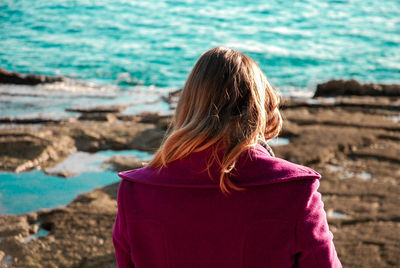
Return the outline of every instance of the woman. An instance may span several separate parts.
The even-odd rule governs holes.
[[[311,169],[275,157],[262,145],[279,134],[282,119],[278,110],[279,98],[256,63],[245,55],[232,49],[214,48],[203,54],[193,68],[186,82],[177,106],[171,129],[148,167],[119,173],[122,179],[118,194],[118,212],[114,227],[113,238],[118,267],[154,268],[159,267],[251,267],[341,267],[332,240],[320,195],[317,191],[320,175]]]

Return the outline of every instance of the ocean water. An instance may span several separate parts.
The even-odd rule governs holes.
[[[400,2],[396,0],[339,0],[323,1],[317,0],[299,1],[158,1],[116,0],[112,1],[66,0],[42,1],[20,0],[1,0],[0,5],[0,67],[19,72],[66,76],[83,82],[56,85],[52,87],[0,87],[1,108],[2,116],[71,116],[63,111],[68,106],[127,104],[138,107],[129,111],[133,113],[145,110],[165,110],[166,106],[161,103],[159,96],[182,86],[193,64],[204,51],[216,46],[224,46],[237,49],[249,55],[258,63],[273,85],[284,94],[309,95],[315,90],[316,84],[330,79],[353,78],[363,81],[387,83],[400,81]],[[41,96],[34,95],[43,92]]]
[[[52,208],[65,205],[73,200],[79,194],[90,191],[94,188],[120,181],[117,172],[111,171],[105,163],[110,157],[118,155],[127,155],[134,156],[144,161],[151,159],[152,155],[148,153],[135,150],[117,151],[108,150],[92,154],[83,152],[78,152],[70,156],[63,162],[54,167],[49,169],[49,171],[67,171],[76,173],[74,177],[62,178],[46,174],[42,171],[38,170],[34,170],[22,173],[4,172],[0,172],[0,214],[16,214],[25,213],[45,208]]]

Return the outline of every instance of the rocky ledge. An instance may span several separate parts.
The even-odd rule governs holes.
[[[325,83],[319,84],[315,93],[314,97],[324,97],[344,95],[345,96],[352,96],[356,95],[361,96],[400,96],[400,84],[387,84],[365,83],[363,84],[353,79],[350,80],[331,80]]]
[[[64,81],[64,77],[55,77],[42,75],[34,74],[25,74],[8,71],[0,68],[0,84],[10,84],[31,85],[36,85],[42,83],[51,83]]]
[[[93,152],[104,150],[120,150],[133,149],[152,152],[158,148],[167,126],[165,120],[161,116],[144,114],[136,116],[121,116],[121,120],[114,114],[111,121],[107,116],[102,120],[82,118],[79,120],[73,119],[64,121],[35,125],[15,125],[0,129],[0,166],[2,170],[20,172],[27,171],[31,169],[43,169],[54,166],[76,151]]]
[[[285,119],[281,138],[287,139],[283,146],[270,142],[277,156],[302,164],[310,166],[322,174],[320,189],[337,250],[344,267],[396,267],[400,266],[400,163],[400,94],[396,96],[355,96],[321,97],[310,99],[286,98],[281,109]],[[112,227],[116,211],[116,183],[79,196],[65,207],[11,216],[0,216],[0,266],[9,267],[115,267],[111,236]],[[0,141],[10,146],[0,152],[0,166],[19,171],[50,166],[75,150],[91,152],[108,149],[138,149],[152,151],[158,146],[170,120],[168,116],[145,114],[137,116],[125,116],[114,113],[113,120],[101,120],[79,119],[30,125],[23,124],[11,127],[4,127],[0,131]],[[138,167],[143,164],[133,157],[115,157],[106,163],[116,170],[120,170]]]

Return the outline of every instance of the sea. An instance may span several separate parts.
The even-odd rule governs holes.
[[[78,115],[65,108],[89,108],[98,106],[129,105],[124,114],[135,114],[148,111],[166,113],[171,112],[162,97],[173,91],[182,87],[190,70],[200,55],[212,47],[223,46],[239,50],[254,59],[265,73],[273,86],[283,95],[312,96],[317,84],[332,79],[356,79],[362,82],[400,83],[400,0],[362,0],[254,1],[188,0],[183,1],[93,0],[0,0],[0,68],[16,72],[68,77],[64,82],[34,86],[0,85],[0,117],[61,119]],[[118,180],[116,174],[104,169],[97,163],[97,169],[82,172],[79,176],[66,180],[46,175],[39,170],[18,174],[7,172],[0,173],[0,214],[14,214],[63,205],[69,202],[78,194]],[[73,158],[100,159],[102,153],[91,156],[78,155]],[[61,194],[51,189],[64,189],[66,198],[60,199]],[[147,158],[139,152],[132,151],[125,153]],[[40,204],[39,199],[51,200]],[[109,152],[105,155],[113,155],[119,152]],[[43,181],[55,183],[46,185]]]

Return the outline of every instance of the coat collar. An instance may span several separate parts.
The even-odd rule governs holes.
[[[206,168],[209,157],[211,153],[211,147],[202,151],[193,153],[187,157],[182,159],[176,160],[168,164],[168,167],[155,169],[147,167],[120,172],[118,175],[123,179],[134,182],[159,186],[195,188],[219,188],[219,174],[218,169],[215,165],[211,167],[210,172],[213,179],[211,179]],[[296,180],[313,179],[320,179],[321,175],[310,168],[289,162],[280,158],[272,157],[266,149],[258,144],[250,153],[241,155],[236,168],[231,179],[237,186],[254,186],[284,182]]]

